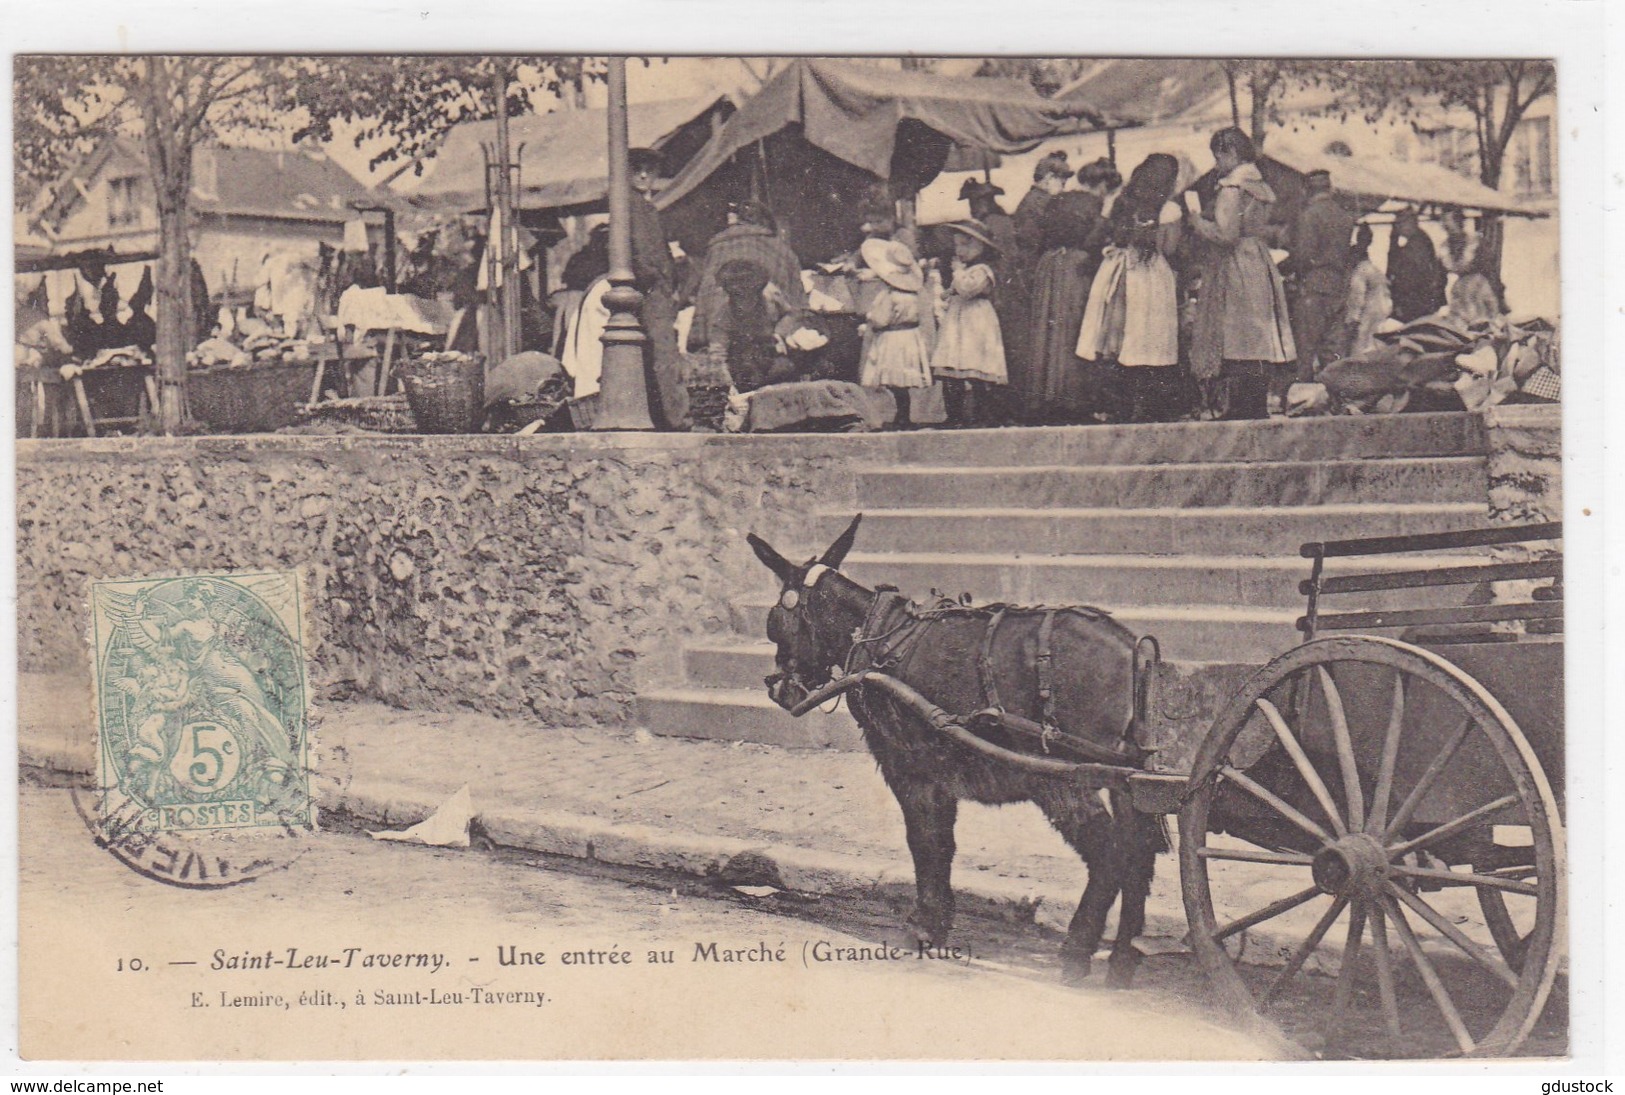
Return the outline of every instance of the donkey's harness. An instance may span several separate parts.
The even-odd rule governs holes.
[[[1023,608],[1006,604],[972,606],[946,599],[922,611],[894,588],[877,589],[854,640],[841,676],[808,696],[791,711],[798,716],[835,696],[861,686],[874,686],[913,709],[939,732],[995,758],[1047,773],[1069,773],[1102,765],[1141,767],[1153,751],[1143,747],[1155,671],[1161,652],[1155,637],[1141,636],[1133,646],[1133,715],[1123,741],[1102,743],[1061,730],[1055,717],[1056,695],[1052,641],[1056,618],[1069,614],[1092,620],[1110,618],[1105,611],[1085,606]],[[952,619],[980,619],[984,621],[976,669],[983,706],[966,716],[948,713],[901,680],[919,645],[937,624]],[[1038,722],[1006,710],[1000,695],[994,663],[995,642],[1001,626],[1010,615],[1041,612],[1033,664],[1040,710]],[[1044,756],[1010,750],[986,739],[987,732],[1000,730],[1035,743]],[[802,584],[809,589],[821,575],[811,571]],[[853,699],[865,704],[862,690]]]

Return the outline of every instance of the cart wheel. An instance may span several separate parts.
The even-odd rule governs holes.
[[[1359,1055],[1386,1038],[1390,1054],[1504,1056],[1518,1048],[1541,1014],[1556,975],[1563,922],[1563,832],[1554,796],[1525,737],[1505,710],[1479,683],[1440,656],[1403,642],[1378,637],[1339,637],[1306,643],[1263,667],[1222,711],[1198,753],[1180,820],[1180,869],[1193,949],[1227,1006],[1274,1020],[1302,1042],[1323,1044],[1327,1053]],[[1236,963],[1224,943],[1243,931],[1259,936],[1246,952],[1277,957],[1276,969]]]

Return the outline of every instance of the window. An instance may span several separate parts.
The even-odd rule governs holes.
[[[1421,132],[1422,160],[1435,163],[1475,180],[1478,176],[1479,165],[1475,134],[1463,129],[1448,128]]]
[[[140,180],[137,175],[110,179],[108,186],[108,222],[110,228],[115,229],[138,226],[141,222],[141,210],[139,206],[139,184]]]
[[[1510,168],[1510,180],[1519,195],[1550,195],[1553,191],[1553,163],[1550,118],[1524,118],[1517,126],[1507,152],[1507,163]]]

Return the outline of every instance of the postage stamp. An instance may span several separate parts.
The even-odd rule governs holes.
[[[302,610],[298,575],[290,572],[208,574],[95,583],[92,592],[98,787],[102,800],[95,811],[105,824],[121,817],[120,829],[156,834],[308,829],[314,824]]]

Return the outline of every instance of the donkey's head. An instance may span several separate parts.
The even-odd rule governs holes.
[[[834,668],[845,657],[851,641],[851,607],[840,593],[861,588],[840,579],[827,583],[823,580],[837,570],[852,547],[862,517],[860,513],[822,555],[799,566],[789,561],[763,540],[752,533],[746,539],[758,557],[779,579],[782,585],[777,602],[768,614],[767,636],[776,646],[776,672],[765,680],[771,698],[784,709],[791,710],[810,694],[831,680]],[[837,582],[847,590],[831,591]]]

